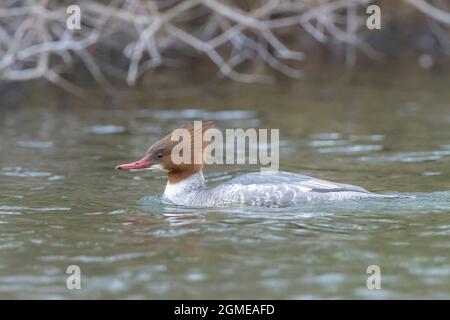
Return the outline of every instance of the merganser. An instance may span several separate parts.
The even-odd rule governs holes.
[[[161,171],[168,174],[168,181],[164,191],[164,199],[176,205],[195,207],[223,207],[240,205],[278,207],[292,206],[307,202],[322,202],[375,197],[385,197],[382,195],[372,193],[360,187],[347,184],[336,183],[311,177],[301,174],[278,171],[261,173],[257,172],[248,173],[232,179],[215,187],[207,188],[203,174],[203,163],[197,164],[175,164],[171,158],[172,150],[177,142],[171,141],[171,133],[151,146],[143,158],[135,162],[118,165],[115,169],[128,170],[136,170],[149,169]],[[212,121],[203,122],[202,129],[202,134],[214,125]],[[194,130],[191,126],[188,131],[194,136]]]

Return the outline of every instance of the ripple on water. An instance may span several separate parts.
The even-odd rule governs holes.
[[[336,140],[340,138],[341,138],[341,134],[340,134],[336,132],[331,132],[327,133],[315,133],[310,135],[310,136],[312,139],[323,140]]]
[[[442,172],[438,171],[425,171],[427,172],[423,172],[422,175],[427,176],[437,176],[442,175]]]
[[[348,144],[348,141],[342,140],[313,140],[308,143],[308,144],[313,147],[329,147],[340,146]]]
[[[38,141],[30,140],[28,141],[18,141],[17,144],[19,147],[30,148],[41,148],[39,149],[49,148],[53,146],[53,141]]]
[[[18,206],[0,205],[0,215],[3,214],[16,214],[16,215],[25,213],[30,212],[50,212],[61,211],[66,212],[64,211],[69,211],[72,209],[69,207],[43,207],[39,208],[22,206]]]
[[[136,252],[132,253],[119,254],[110,256],[88,256],[86,255],[69,257],[61,255],[51,256],[45,256],[39,257],[39,260],[52,262],[57,261],[69,261],[87,263],[113,262],[134,260],[135,259],[148,257],[152,257],[156,254],[153,252]]]
[[[119,134],[124,133],[126,132],[126,128],[124,126],[114,125],[95,125],[88,127],[84,128],[84,132],[89,133],[101,135]]]
[[[231,110],[214,112],[201,109],[185,109],[183,110],[175,110],[171,111],[163,110],[141,110],[137,111],[136,116],[141,117],[154,117],[159,119],[168,120],[191,119],[214,120],[229,120],[246,119],[250,119],[256,117],[256,113],[254,111],[240,110]]]
[[[378,142],[384,140],[384,135],[350,135],[345,139],[342,134],[336,133],[320,133],[318,134],[311,134],[310,137],[312,139],[308,144],[313,147],[318,148],[319,153],[334,153],[349,154],[370,152],[383,150],[383,146],[378,144],[354,144],[354,142]]]
[[[2,175],[6,176],[15,177],[47,177],[52,175],[53,174],[49,172],[37,171],[33,171],[20,167],[6,167],[2,168]]]
[[[50,181],[56,181],[65,179],[65,176],[59,175],[55,175],[50,177],[47,179]]]
[[[433,151],[411,152],[397,153],[389,155],[377,156],[367,156],[359,158],[364,161],[373,161],[380,162],[378,161],[399,162],[420,162],[433,161],[437,161],[445,157],[450,156],[450,150],[437,150]]]
[[[122,209],[118,209],[116,210],[115,210],[108,212],[108,215],[116,215],[125,214],[126,212],[126,210]]]
[[[188,234],[200,232],[200,228],[186,228],[184,229],[180,229],[162,230],[162,229],[152,232],[152,235],[157,238],[174,238],[183,236]]]
[[[383,141],[385,137],[384,135],[350,135],[349,138],[350,141],[372,141],[374,142],[379,141]]]
[[[208,277],[206,274],[197,272],[191,272],[186,275],[186,280],[192,282],[200,282],[207,279]]]
[[[368,152],[379,151],[383,149],[383,146],[379,145],[350,145],[352,146],[335,147],[323,148],[319,148],[319,152],[322,153],[341,153],[346,154],[363,153]]]
[[[52,181],[56,181],[65,179],[65,177],[61,175],[54,175],[50,172],[40,171],[29,170],[21,167],[5,167],[1,169],[0,175],[2,175],[10,177],[33,178],[39,178],[48,177],[47,180]]]

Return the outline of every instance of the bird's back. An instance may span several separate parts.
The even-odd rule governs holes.
[[[232,179],[216,187],[206,190],[201,198],[209,204],[218,204],[222,205],[239,204],[262,206],[292,206],[303,202],[318,201],[323,202],[350,199],[365,198],[375,196],[379,196],[359,187],[346,184],[341,184],[315,178],[300,174],[279,171],[260,173],[261,172],[248,173]]]

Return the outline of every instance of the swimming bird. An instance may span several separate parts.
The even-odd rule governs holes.
[[[173,150],[179,141],[172,141],[172,134],[168,134],[150,147],[143,158],[137,161],[116,166],[120,170],[136,170],[149,169],[162,171],[167,174],[168,180],[162,197],[173,204],[192,207],[260,206],[277,207],[293,206],[308,202],[331,202],[352,199],[383,197],[383,195],[373,193],[363,188],[354,185],[337,183],[320,179],[297,173],[280,171],[266,172],[252,172],[236,177],[216,186],[208,188],[203,175],[203,160],[199,163],[178,163],[173,160]],[[202,134],[214,125],[213,121],[202,122],[201,133],[193,127],[185,127],[193,138],[198,133]],[[203,142],[199,148],[192,148],[192,156],[196,152],[202,153],[207,143]]]

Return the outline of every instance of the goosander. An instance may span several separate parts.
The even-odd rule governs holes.
[[[204,163],[190,164],[174,164],[171,156],[175,143],[169,134],[151,146],[143,158],[137,161],[116,166],[120,170],[136,170],[149,169],[162,171],[168,175],[168,180],[164,192],[163,198],[176,205],[195,207],[255,206],[284,207],[297,205],[307,202],[324,202],[375,197],[383,197],[383,195],[372,193],[360,187],[347,184],[336,183],[296,173],[278,171],[261,173],[257,172],[244,174],[212,188],[207,187],[202,171]],[[202,133],[214,125],[212,121],[203,122]],[[190,133],[194,136],[194,129],[190,128]]]

